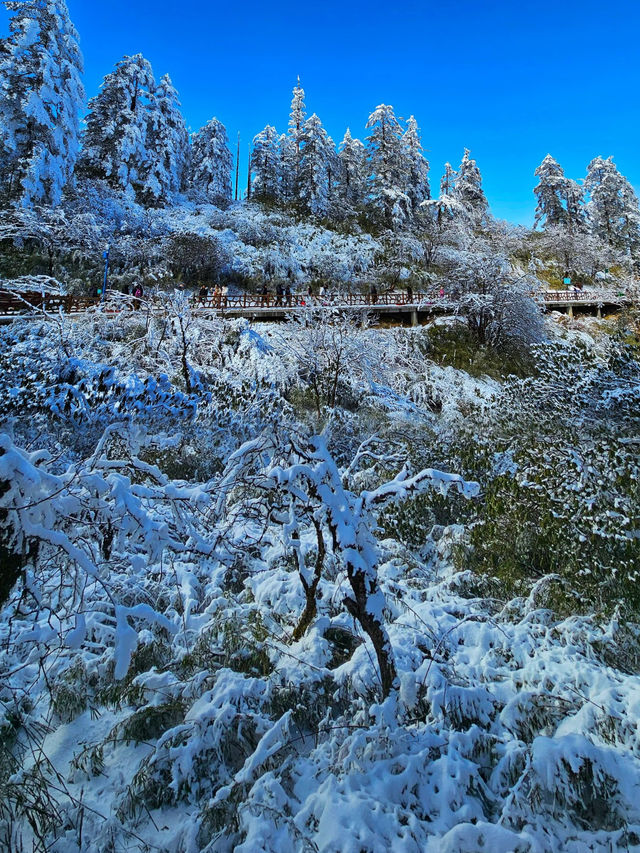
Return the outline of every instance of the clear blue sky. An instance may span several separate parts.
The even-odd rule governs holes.
[[[529,224],[533,216],[533,172],[547,152],[557,158],[571,177],[581,179],[592,156],[613,154],[622,173],[640,188],[640,114],[638,46],[640,6],[632,0],[555,0],[457,0],[406,0],[397,3],[386,0],[326,0],[322,3],[209,0],[112,0],[108,3],[68,0],[71,16],[79,31],[86,65],[85,85],[89,96],[95,94],[103,77],[123,54],[141,52],[151,61],[157,78],[168,71],[179,91],[188,125],[195,130],[215,115],[226,125],[232,145],[241,131],[244,169],[248,141],[268,123],[286,131],[292,86],[300,73],[309,113],[316,112],[337,143],[348,125],[362,139],[367,116],[380,103],[392,104],[400,117],[417,116],[432,169],[432,186],[437,189],[444,162],[459,163],[465,145],[478,161],[494,215]]]

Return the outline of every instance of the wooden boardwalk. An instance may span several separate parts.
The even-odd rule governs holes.
[[[190,300],[192,309],[198,313],[220,315],[232,318],[242,317],[258,320],[282,319],[292,313],[310,309],[369,310],[382,317],[386,315],[390,318],[407,316],[414,325],[420,315],[455,313],[455,299],[426,292],[418,292],[409,297],[406,291],[380,293],[373,297],[356,293],[332,293],[322,297],[297,294],[289,297],[270,294],[211,295],[203,299],[196,295]],[[114,292],[108,292],[105,298],[34,292],[17,293],[9,290],[0,290],[0,321],[5,322],[20,318],[35,318],[46,314],[79,316],[90,310],[113,314],[132,309],[160,311],[165,307],[159,297],[139,300]],[[548,310],[564,310],[572,314],[574,309],[596,309],[599,315],[603,309],[616,309],[632,303],[624,294],[607,291],[573,291],[546,291],[535,295]]]

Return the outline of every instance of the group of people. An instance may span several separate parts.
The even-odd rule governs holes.
[[[216,308],[227,307],[228,290],[228,286],[216,284],[213,290],[213,303]],[[199,305],[204,305],[209,298],[209,288],[203,283],[199,289],[197,301]]]
[[[333,301],[326,291],[325,287],[321,285],[316,293],[312,284],[308,285],[306,293],[300,296],[294,296],[290,284],[278,282],[275,287],[275,298],[272,302],[272,295],[266,282],[260,292],[260,307],[287,307],[311,305],[326,305]],[[133,296],[133,305],[136,310],[140,309],[144,295],[143,285],[137,282],[131,288],[129,284],[122,284],[121,291],[123,295]],[[228,307],[228,285],[215,284],[212,295],[212,306],[219,309]],[[194,301],[201,306],[208,304],[210,299],[210,293],[207,284],[202,284]],[[379,296],[377,286],[373,283],[368,290],[367,302],[371,305],[378,304]],[[406,286],[406,298],[408,303],[413,303],[414,295],[411,285]],[[441,299],[445,296],[445,288],[441,287],[438,294]],[[185,292],[184,284],[179,284],[178,291]]]

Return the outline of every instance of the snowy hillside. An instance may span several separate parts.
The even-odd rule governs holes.
[[[174,318],[145,324],[135,315],[11,326],[2,334],[4,432],[0,455],[3,565],[19,579],[6,595],[0,622],[2,726],[0,834],[7,849],[91,850],[240,851],[568,851],[640,849],[637,740],[638,667],[635,585],[638,565],[637,432],[639,370],[609,339],[556,329],[538,351],[538,375],[495,381],[436,364],[445,353],[437,331],[362,329],[342,319],[309,314],[306,323],[259,327],[196,319],[185,306]],[[185,391],[179,324],[188,329],[190,392]],[[568,543],[553,567],[539,562],[554,536]],[[579,554],[581,569],[574,574],[569,554]],[[501,558],[494,567],[481,548]],[[326,405],[337,381],[335,406]]]
[[[94,93],[83,90],[83,55],[65,0],[5,0],[9,32],[0,41],[0,853],[640,853],[640,210],[634,189],[610,156],[593,156],[578,181],[550,154],[530,168],[535,227],[514,226],[493,216],[476,153],[461,145],[437,175],[416,117],[401,118],[390,104],[378,104],[335,144],[297,78],[286,128],[269,124],[252,138],[245,176],[219,117],[190,133],[175,86],[140,53],[117,58]],[[476,78],[446,106],[470,119],[469,98],[480,91]],[[279,310],[231,320],[228,305],[271,304]],[[385,301],[406,313],[367,311]]]

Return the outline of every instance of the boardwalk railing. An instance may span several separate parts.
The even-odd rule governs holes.
[[[193,296],[190,301],[195,310],[211,310],[233,314],[257,311],[264,309],[278,310],[313,308],[386,308],[389,314],[396,308],[411,308],[417,310],[436,307],[447,307],[451,301],[447,294],[419,292],[409,295],[405,291],[374,294],[348,293],[330,293],[322,296],[298,294],[287,295],[255,294],[224,295],[215,293],[206,297]],[[6,317],[43,312],[50,313],[79,314],[91,308],[100,306],[106,313],[115,313],[123,309],[141,306],[140,300],[115,292],[107,292],[106,298],[34,292],[19,292],[0,289],[0,316]],[[544,291],[531,295],[549,305],[619,305],[630,301],[624,294],[605,291],[570,291]],[[145,307],[161,309],[163,304],[160,298],[146,299],[141,302]]]

